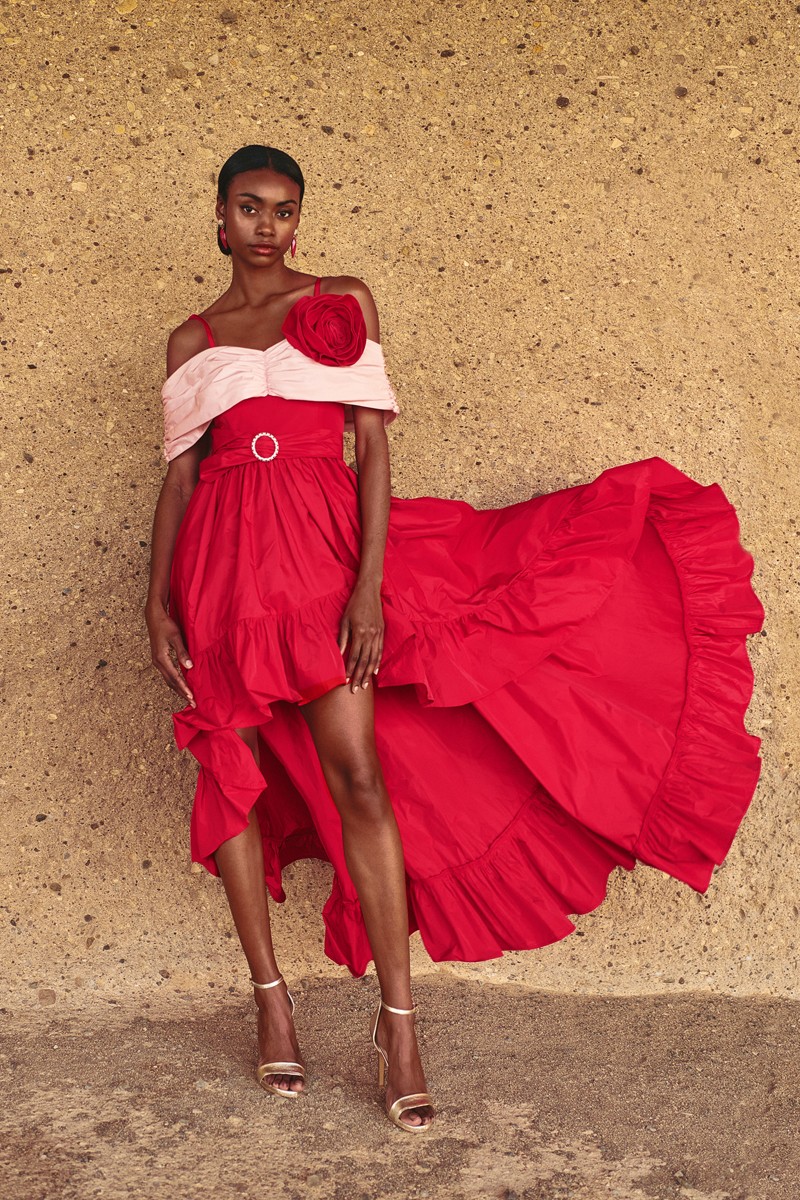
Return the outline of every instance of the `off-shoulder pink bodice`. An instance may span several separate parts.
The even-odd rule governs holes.
[[[386,374],[382,346],[368,338],[361,357],[350,366],[333,366],[314,361],[284,339],[264,350],[233,346],[211,346],[192,357],[168,378],[162,390],[165,433],[165,457],[170,460],[194,444],[207,429],[212,420],[240,401],[257,396],[273,395],[285,399],[340,403],[345,406],[345,431],[354,431],[352,405],[383,409],[385,426],[394,420],[399,411],[396,396]]]

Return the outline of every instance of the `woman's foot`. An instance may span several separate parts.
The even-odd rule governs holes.
[[[395,1014],[382,1007],[375,1039],[386,1052],[389,1062],[386,1078],[385,1105],[387,1113],[399,1097],[428,1091],[415,1034],[415,1021],[413,1016]],[[433,1118],[433,1110],[429,1105],[405,1110],[398,1119],[412,1126],[427,1125]]]
[[[285,980],[277,986],[267,989],[254,989],[255,997],[258,1008],[258,1064],[296,1062],[304,1066],[304,1061],[300,1055],[292,1014],[292,1008]],[[287,1074],[268,1074],[263,1077],[263,1083],[298,1092],[304,1091],[304,1081],[300,1077]]]

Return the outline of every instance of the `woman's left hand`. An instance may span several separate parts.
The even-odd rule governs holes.
[[[358,581],[342,616],[339,638],[340,652],[344,655],[349,637],[350,649],[346,665],[346,677],[354,693],[359,686],[368,687],[370,675],[377,672],[383,650],[384,630],[380,585]]]

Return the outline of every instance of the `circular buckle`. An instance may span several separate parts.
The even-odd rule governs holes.
[[[279,447],[278,440],[273,434],[266,431],[262,431],[253,438],[251,444],[252,451],[255,457],[261,461],[266,462],[271,461],[277,455]],[[272,454],[268,456],[261,456],[256,448],[256,444],[261,437],[268,437],[272,439],[275,448]]]

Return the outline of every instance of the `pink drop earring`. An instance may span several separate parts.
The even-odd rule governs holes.
[[[217,238],[218,246],[222,253],[226,255],[230,255],[230,250],[229,248],[224,224],[220,221],[217,226]]]
[[[297,245],[296,236],[296,230],[293,234],[290,246],[291,257],[294,258],[296,254]]]

